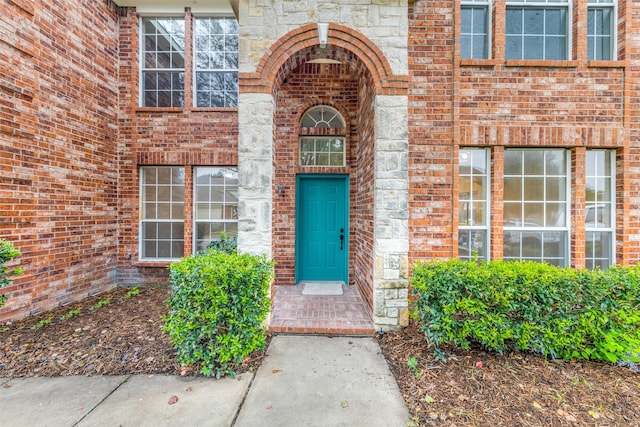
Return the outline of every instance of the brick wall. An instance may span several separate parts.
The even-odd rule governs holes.
[[[122,8],[120,15],[119,59],[120,75],[119,99],[120,117],[119,159],[120,177],[119,184],[118,213],[120,230],[118,268],[118,282],[124,285],[147,284],[167,285],[167,262],[139,262],[139,167],[146,165],[161,165],[184,166],[186,172],[185,195],[185,256],[192,252],[192,167],[197,166],[237,166],[237,147],[238,129],[237,108],[192,108],[191,73],[185,73],[185,108],[139,108],[138,95],[138,20],[134,8]],[[191,46],[191,15],[188,10],[185,14],[185,46]],[[186,53],[185,58],[185,70],[192,70],[192,54]]]
[[[360,70],[358,97],[359,101],[357,114],[359,143],[356,151],[356,176],[357,188],[355,208],[352,212],[353,235],[355,234],[352,265],[354,263],[354,280],[367,307],[373,307],[374,277],[374,236],[375,232],[374,221],[375,202],[374,198],[375,180],[375,123],[374,119],[375,91],[371,77],[367,71]]]
[[[72,0],[65,2],[43,1],[4,1],[0,6],[0,237],[12,241],[23,254],[19,261],[25,273],[2,291],[10,295],[6,306],[0,310],[0,323],[49,309],[114,287],[118,238],[117,223],[117,9],[111,2]]]
[[[416,1],[409,5],[409,160],[409,205],[410,209],[409,228],[409,254],[412,259],[428,259],[440,257],[451,257],[454,253],[452,238],[454,229],[452,205],[453,165],[453,144],[454,136],[452,99],[453,95],[453,23],[453,1]]]
[[[492,2],[493,39],[491,48],[492,60],[460,60],[454,31],[460,19],[459,2],[437,1],[415,1],[409,6],[410,127],[410,255],[412,259],[448,258],[457,255],[457,157],[459,147],[478,146],[491,148],[491,258],[502,258],[502,182],[504,150],[513,147],[548,147],[569,149],[571,161],[571,263],[577,267],[584,267],[584,164],[586,148],[607,148],[617,150],[617,262],[634,263],[640,258],[638,212],[635,207],[640,181],[637,166],[637,98],[632,95],[638,92],[638,42],[631,29],[639,26],[638,5],[628,1],[619,1],[618,61],[587,61],[586,19],[587,0],[573,2],[571,31],[573,45],[571,58],[565,61],[505,60],[505,0]]]

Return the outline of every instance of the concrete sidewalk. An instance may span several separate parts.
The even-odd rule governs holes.
[[[235,379],[227,378],[221,380],[199,377],[182,377],[155,375],[141,376],[0,379],[0,424],[10,426],[233,426],[241,427],[262,426],[405,426],[409,418],[406,406],[377,344],[369,338],[306,336],[280,336],[273,337],[264,362],[256,374],[244,373]]]

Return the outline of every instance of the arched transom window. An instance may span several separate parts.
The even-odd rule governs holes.
[[[299,163],[302,166],[345,166],[345,139],[344,135],[336,135],[336,133],[344,132],[345,126],[345,122],[342,116],[336,109],[326,106],[321,105],[309,109],[303,116],[301,120],[300,127],[309,129],[314,136],[300,136]],[[336,129],[329,135],[315,135],[314,129]]]

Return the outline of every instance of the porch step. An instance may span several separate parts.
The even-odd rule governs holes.
[[[269,329],[273,334],[306,334],[364,336],[375,334],[375,329],[370,312],[355,286],[342,286],[343,295],[303,295],[303,286],[275,286],[272,307],[271,319]]]

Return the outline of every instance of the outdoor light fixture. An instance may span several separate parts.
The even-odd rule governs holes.
[[[282,185],[278,185],[277,190],[279,196],[284,196],[285,190],[284,186]]]
[[[321,48],[325,48],[327,44],[328,38],[328,23],[319,23],[317,24],[318,30],[318,37],[320,45]]]

